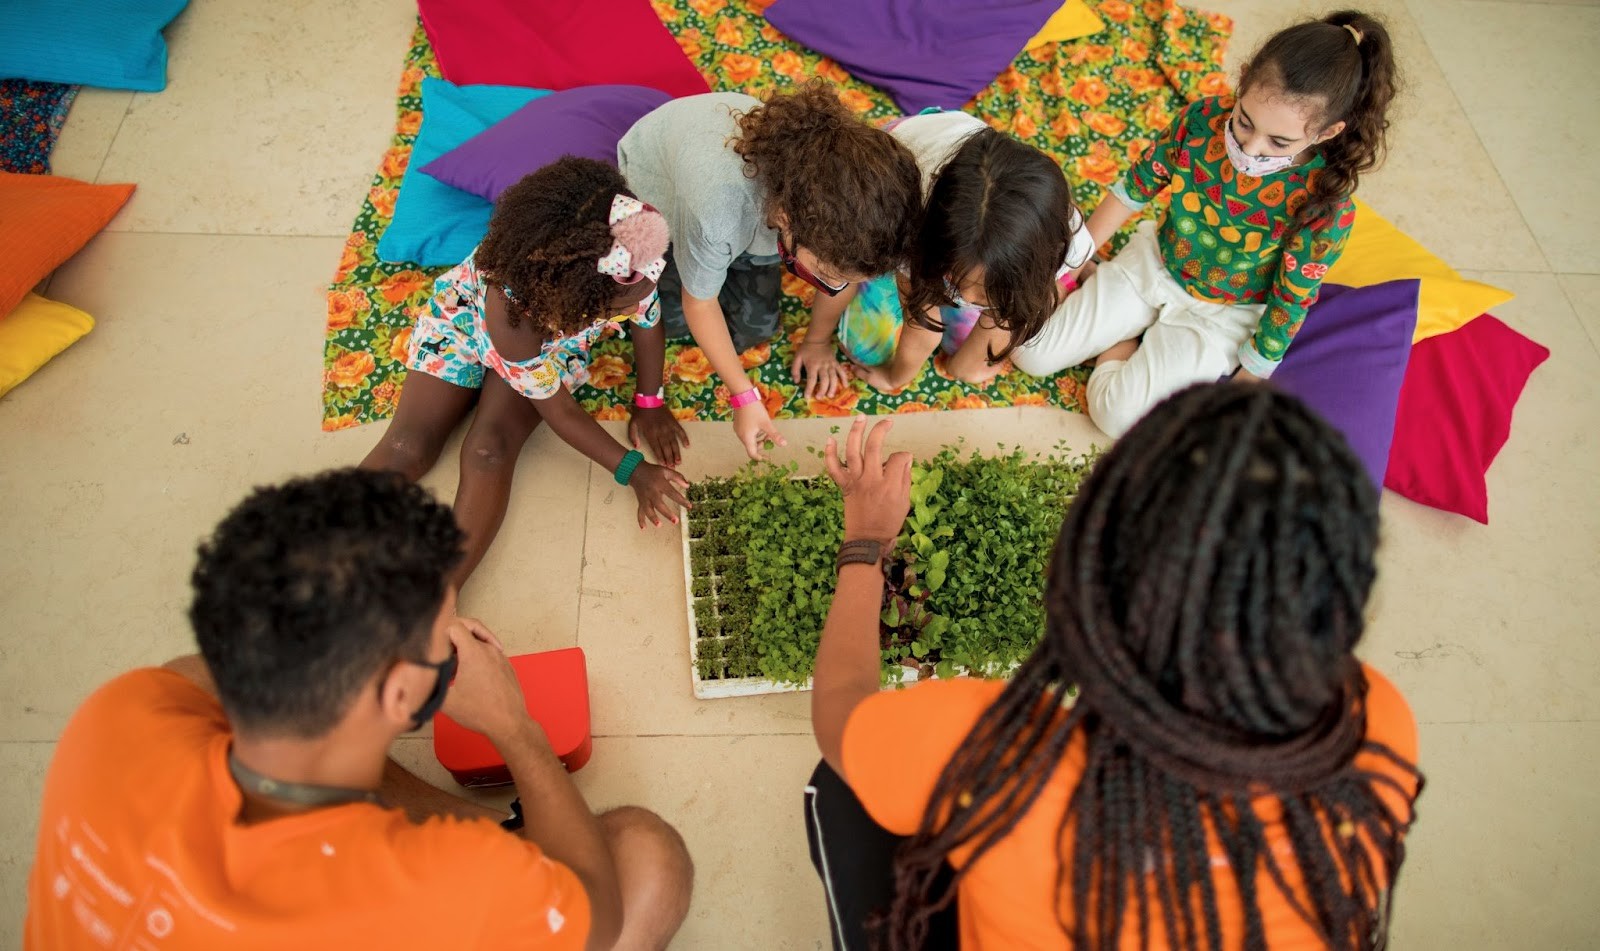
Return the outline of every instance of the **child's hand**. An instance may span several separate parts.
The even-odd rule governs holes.
[[[748,455],[755,460],[765,459],[761,449],[763,443],[769,440],[780,446],[786,446],[786,441],[778,431],[764,405],[760,401],[733,410],[735,434],[746,450]]]
[[[840,388],[846,384],[845,370],[838,360],[836,348],[832,341],[812,341],[808,339],[802,342],[795,355],[792,366],[792,375],[797,383],[804,382],[806,397],[828,399],[835,395]]]
[[[680,423],[665,406],[649,408],[633,407],[628,426],[628,435],[633,448],[640,448],[641,438],[649,447],[661,464],[671,467],[679,465],[682,458],[680,447],[688,447],[691,442]]]
[[[658,527],[661,523],[661,518],[665,516],[672,524],[678,524],[678,511],[691,507],[681,490],[689,486],[690,482],[675,469],[643,462],[635,470],[629,483],[636,493],[638,504],[638,521],[641,529],[645,528],[647,520]]]

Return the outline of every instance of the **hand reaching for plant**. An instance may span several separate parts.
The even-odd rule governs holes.
[[[642,462],[634,472],[628,484],[635,490],[638,502],[638,519],[641,530],[645,527],[647,520],[657,526],[661,525],[661,518],[665,516],[672,524],[677,524],[680,507],[687,509],[691,505],[681,491],[689,486],[689,481],[676,470],[663,466]]]
[[[893,424],[892,418],[877,422],[868,435],[866,418],[858,415],[851,427],[842,459],[835,439],[830,437],[824,450],[829,477],[840,487],[844,502],[845,540],[876,540],[890,547],[900,533],[910,508],[912,455],[902,450],[883,460],[883,444]]]
[[[785,447],[786,441],[778,431],[764,405],[760,402],[756,402],[733,410],[735,434],[752,460],[761,460],[765,458],[762,452],[762,447],[765,442],[770,441]]]
[[[687,447],[691,444],[681,424],[665,406],[648,408],[635,407],[632,411],[628,427],[628,435],[633,448],[640,448],[641,438],[650,448],[662,465],[674,467],[680,463],[682,457],[680,446]]]

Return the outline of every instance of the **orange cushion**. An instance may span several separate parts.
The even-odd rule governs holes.
[[[61,177],[0,172],[0,315],[9,314],[38,283],[80,249],[109,223],[133,192],[134,184],[97,185]]]

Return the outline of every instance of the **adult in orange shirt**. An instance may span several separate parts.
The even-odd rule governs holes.
[[[120,676],[92,694],[68,724],[47,775],[37,853],[29,884],[25,945],[31,949],[284,949],[311,948],[590,949],[663,947],[686,915],[693,871],[681,839],[663,820],[639,808],[591,813],[526,709],[517,681],[495,636],[478,622],[458,618],[447,577],[461,557],[463,538],[448,508],[394,474],[344,470],[258,490],[230,513],[200,550],[190,614],[202,654]],[[494,812],[432,788],[386,758],[393,739],[426,723],[441,705],[454,719],[489,736],[512,769],[526,822],[519,834],[502,829]]]
[[[886,948],[1360,948],[1383,946],[1390,900],[1418,790],[1415,720],[1393,685],[1353,656],[1374,571],[1378,499],[1361,465],[1340,436],[1294,399],[1268,388],[1226,382],[1189,388],[1158,407],[1099,462],[1068,513],[1048,572],[1045,636],[1008,681],[953,680],[878,692],[878,618],[884,574],[869,558],[843,566],[816,663],[812,723],[825,761],[808,789],[807,822],[840,948],[868,948],[871,930]],[[891,545],[908,510],[910,455],[882,456],[885,422],[861,446],[865,420],[856,421],[842,467],[830,442],[828,471],[844,490],[846,539]]]

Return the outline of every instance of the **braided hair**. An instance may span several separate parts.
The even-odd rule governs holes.
[[[1421,785],[1414,768],[1385,746],[1366,740],[1366,676],[1351,652],[1361,634],[1378,532],[1377,498],[1362,465],[1340,436],[1299,402],[1266,386],[1225,383],[1195,386],[1162,403],[1100,461],[1068,513],[1050,566],[1045,637],[942,770],[917,833],[899,850],[885,936],[890,949],[921,948],[930,915],[950,904],[966,871],[1018,826],[1075,740],[1084,744],[1086,764],[1058,828],[1058,921],[1076,949],[1116,949],[1133,942],[1189,949],[1223,947],[1223,926],[1207,837],[1214,835],[1237,874],[1246,949],[1267,948],[1258,868],[1331,948],[1381,948],[1389,921],[1388,895],[1404,857],[1402,837],[1412,818],[1394,815],[1379,791],[1412,797],[1390,774],[1356,765],[1357,752],[1375,755]],[[1293,856],[1274,855],[1255,802],[1276,799]],[[931,893],[946,856],[964,846],[973,852],[941,895]],[[1071,683],[1081,692],[1066,710]]]
[[[505,191],[496,202],[487,233],[474,258],[486,282],[509,289],[508,320],[514,328],[527,318],[537,330],[561,337],[576,334],[600,318],[611,316],[619,286],[613,278],[598,271],[598,260],[609,252],[615,239],[608,223],[612,200],[618,193],[633,197],[617,167],[592,159],[566,156],[524,177]]]

